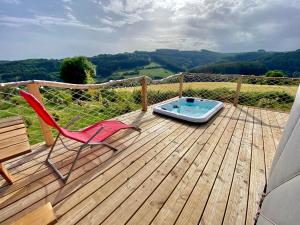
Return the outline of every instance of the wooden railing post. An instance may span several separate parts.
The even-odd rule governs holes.
[[[183,97],[182,96],[183,89],[184,75],[182,72],[179,77],[179,98]]]
[[[146,76],[143,76],[141,79],[141,83],[142,89],[141,89],[142,105],[142,111],[146,112],[147,110],[148,105],[147,92],[147,80]]]
[[[234,106],[237,106],[238,104],[240,92],[241,87],[242,83],[242,78],[244,77],[240,76],[239,77],[237,81],[236,91],[234,99]]]
[[[49,146],[53,145],[54,141],[54,139],[52,135],[52,133],[50,129],[46,123],[39,117],[37,115],[41,129],[46,145]],[[37,84],[33,83],[29,84],[27,84],[28,91],[33,95],[42,103],[42,98],[41,94],[39,90],[39,86]]]

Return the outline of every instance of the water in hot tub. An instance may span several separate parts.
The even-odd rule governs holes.
[[[203,115],[215,107],[218,103],[217,101],[209,100],[200,100],[196,99],[192,102],[187,102],[186,99],[180,99],[180,100],[167,104],[162,107],[163,108],[166,110],[177,113],[189,116],[191,116],[195,117]]]

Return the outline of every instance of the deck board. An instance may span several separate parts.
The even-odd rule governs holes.
[[[235,128],[226,152],[226,154],[222,164],[215,183],[213,187],[206,206],[201,219],[200,224],[222,224],[222,222],[228,199],[235,169],[238,155],[240,150],[241,140],[245,124],[247,113],[247,109],[248,108],[244,107],[241,112],[239,119]]]
[[[254,119],[253,112],[253,108],[249,108],[247,114],[246,121],[242,136],[239,154],[237,159],[236,166],[234,172],[234,176],[227,205],[226,210],[223,221],[223,224],[230,225],[236,224],[236,225],[245,223],[248,195],[249,184],[250,168],[251,157],[252,155],[253,123]]]
[[[254,120],[253,135],[252,151],[251,164],[251,173],[249,179],[249,189],[247,209],[246,225],[252,225],[256,217],[257,210],[264,188],[266,181],[265,166],[263,142],[262,130],[261,117],[259,110],[255,108],[254,114],[255,122]]]
[[[120,149],[116,154],[106,147],[102,146],[84,152],[78,161],[74,171],[66,184],[60,181],[44,163],[48,150],[44,146],[36,145],[31,153],[8,162],[7,166],[16,178],[15,184],[10,186],[0,179],[0,224],[10,224],[28,213],[50,201],[58,218],[58,224],[200,224],[253,224],[261,193],[265,185],[275,151],[283,129],[288,118],[288,114],[243,106],[235,107],[229,104],[209,122],[201,125],[195,125],[152,114],[151,108],[145,113],[138,111],[123,115],[119,119],[125,122],[139,125],[143,129],[142,133],[121,131],[108,141]],[[67,151],[61,144],[54,149],[53,160],[66,174],[75,153]],[[67,141],[68,146],[75,147],[79,144],[73,141]]]

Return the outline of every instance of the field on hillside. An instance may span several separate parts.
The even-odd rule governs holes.
[[[115,72],[112,76],[111,78],[114,79],[123,79],[132,77],[137,76],[141,76],[143,75],[151,77],[153,79],[159,79],[164,78],[173,74],[172,72],[161,67],[159,64],[151,62],[151,63],[145,66],[134,70],[130,70]]]

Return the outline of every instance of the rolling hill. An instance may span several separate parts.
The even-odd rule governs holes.
[[[254,52],[236,53],[222,53],[205,50],[197,51],[181,51],[173,49],[159,49],[153,52],[141,51],[136,51],[131,53],[109,54],[102,54],[88,58],[96,65],[97,74],[96,81],[101,82],[112,79],[118,79],[143,74],[148,75],[154,78],[160,78],[179,71],[205,72],[209,73],[246,74],[263,75],[266,71],[276,69],[285,71],[290,77],[300,76],[300,50],[285,52],[267,52],[263,50],[259,50]],[[14,81],[35,79],[52,80],[59,80],[59,70],[62,59],[26,59],[28,60],[8,61],[0,61],[0,82],[10,82]]]

